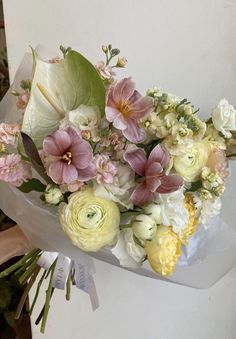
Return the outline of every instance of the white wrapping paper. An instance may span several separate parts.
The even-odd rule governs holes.
[[[162,277],[154,272],[152,270],[147,262],[140,268],[134,271],[135,273],[156,279],[166,280],[180,284],[200,288],[208,288],[217,281],[236,264],[236,211],[235,202],[236,180],[236,163],[231,163],[231,175],[228,180],[226,189],[223,199],[223,205],[220,217],[216,217],[206,231],[201,225],[196,234],[191,240],[188,247],[183,249],[183,254],[176,268],[174,275],[167,279]],[[86,253],[71,244],[71,243],[60,227],[57,214],[57,208],[45,206],[39,198],[39,194],[35,193],[24,194],[17,189],[3,182],[0,182],[0,208],[8,215],[19,224],[34,246],[46,251],[59,252],[80,263],[92,271],[95,271],[90,257],[93,257],[119,267],[119,261],[114,257],[109,249],[104,249],[97,253]],[[0,104],[0,121],[4,121],[9,123],[13,123],[19,120],[15,106],[16,99],[9,91]],[[23,79],[31,78],[31,68],[32,64],[31,55],[27,53],[17,73],[12,89],[19,90],[20,81]]]

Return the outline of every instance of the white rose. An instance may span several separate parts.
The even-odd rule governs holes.
[[[161,209],[160,205],[152,203],[153,204],[150,204],[146,205],[144,209],[145,213],[147,213],[151,218],[155,220],[156,224],[160,224],[162,223],[161,210]]]
[[[60,203],[60,202],[64,200],[64,197],[62,193],[58,187],[50,184],[49,185],[48,184],[44,193],[45,201],[49,204],[56,205]]]
[[[211,200],[202,200],[201,209],[200,220],[199,220],[207,229],[209,226],[209,224],[212,218],[220,214],[222,203],[220,198],[217,199],[213,201]]]
[[[183,189],[181,187],[181,189],[172,193],[166,194],[159,194],[159,201],[161,209],[162,224],[166,226],[172,226],[174,232],[180,235],[184,229],[188,222],[189,216],[187,209],[186,210],[184,199],[185,197],[183,193]]]
[[[100,123],[101,117],[99,109],[97,106],[92,106],[80,105],[77,109],[67,112],[64,119],[61,122],[61,126],[63,126],[69,123],[70,123],[77,127],[82,131],[90,131],[94,134],[97,128]]]
[[[119,237],[118,241],[116,245],[112,250],[112,253],[117,257],[120,262],[121,266],[136,269],[140,266],[146,255],[145,249],[135,243],[133,235],[133,232],[131,228],[128,228],[121,231]]]
[[[111,200],[119,204],[127,209],[133,208],[133,204],[130,202],[131,190],[135,185],[135,173],[131,169],[131,168],[127,166],[117,162],[117,173],[113,180],[112,184],[102,184],[104,185],[99,184],[94,180],[93,182],[95,195]]]
[[[236,111],[232,105],[230,105],[226,99],[222,99],[212,113],[212,120],[215,128],[223,134],[226,138],[229,138],[233,135],[229,132],[231,131],[236,131]]]
[[[143,240],[151,240],[155,234],[156,230],[156,223],[154,219],[149,216],[144,214],[141,214],[137,216],[135,220],[132,224],[132,229],[136,237]]]

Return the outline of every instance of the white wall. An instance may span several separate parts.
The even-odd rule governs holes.
[[[137,82],[138,88],[144,91],[147,87],[157,84],[170,91],[187,97],[206,113],[222,96],[226,96],[232,103],[236,104],[236,31],[235,26],[236,4],[235,0],[111,0],[5,0],[4,4],[10,69],[12,79],[22,56],[29,45],[36,46],[39,42],[49,48],[54,49],[61,44],[77,48],[94,62],[102,56],[99,50],[101,44],[109,42],[122,50],[122,54],[128,58],[130,64],[124,74],[131,74]],[[96,280],[101,306],[95,313],[91,312],[87,296],[74,289],[72,305],[65,302],[60,292],[54,298],[45,339],[96,339],[207,339],[236,339],[236,311],[235,307],[236,297],[236,268],[232,271],[210,290],[196,290],[172,284],[151,280],[102,263],[97,262]],[[42,338],[35,328],[35,338]]]

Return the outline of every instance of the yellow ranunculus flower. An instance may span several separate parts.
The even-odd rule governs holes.
[[[148,259],[149,262],[154,271],[164,276],[171,275],[173,272],[176,264],[181,253],[181,242],[177,234],[173,232],[171,227],[162,226],[158,226],[156,233],[154,237],[151,241],[146,241],[145,247]]]
[[[120,216],[120,212],[116,204],[109,200],[95,196],[91,188],[87,188],[75,193],[70,196],[68,204],[65,203],[60,206],[59,213],[60,222],[63,230],[71,240],[74,245],[85,251],[92,251],[94,252],[99,250],[106,245],[112,245],[116,242],[119,232]]]
[[[177,173],[181,175],[187,182],[192,182],[197,180],[200,174],[202,169],[205,165],[211,151],[211,144],[209,141],[203,140],[205,141],[194,142],[191,146],[186,148],[186,150],[185,154],[182,154],[174,157],[174,167]]]
[[[193,198],[191,194],[186,194],[185,199],[185,207],[187,208],[189,215],[188,223],[187,224],[181,234],[180,237],[181,242],[185,245],[188,245],[188,241],[191,236],[196,232],[198,225],[198,219],[196,216],[196,208],[194,204]]]

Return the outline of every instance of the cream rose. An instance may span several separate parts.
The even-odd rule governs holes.
[[[106,245],[113,245],[117,240],[119,232],[120,216],[119,210],[116,204],[109,200],[95,196],[91,188],[87,188],[70,195],[68,204],[62,203],[59,209],[59,218],[63,230],[71,240],[74,245],[85,251],[92,251],[94,252],[99,250]]]
[[[202,169],[205,165],[208,159],[209,155],[211,151],[211,146],[210,142],[206,141],[198,141],[200,142],[195,142],[193,143],[191,148],[186,148],[186,153],[181,155],[177,156],[174,157],[174,167],[177,173],[181,175],[187,182],[192,182],[197,180],[200,174]]]
[[[231,131],[236,131],[236,111],[232,105],[230,105],[226,99],[222,99],[212,112],[212,120],[215,128],[223,134],[226,138],[229,138],[233,135],[229,132]]]

